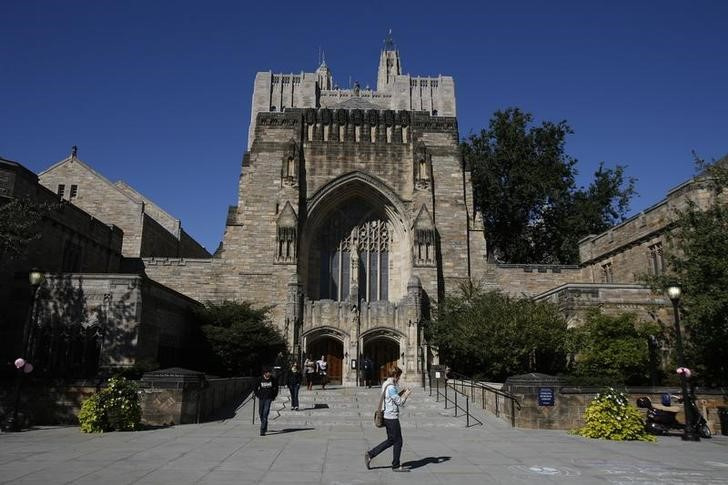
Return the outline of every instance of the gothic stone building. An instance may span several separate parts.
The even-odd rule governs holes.
[[[272,318],[284,334],[294,354],[328,355],[333,382],[356,385],[356,361],[367,354],[383,372],[393,363],[404,369],[408,380],[417,383],[434,357],[423,338],[422,327],[434,302],[466,280],[514,295],[557,302],[575,324],[586,309],[597,306],[608,312],[636,311],[642,319],[671,322],[664,311],[670,304],[639,283],[639,274],[663,271],[662,251],[675,209],[683,206],[688,198],[705,198],[701,184],[693,180],[669,193],[665,200],[604,234],[586,237],[579,246],[583,264],[570,266],[489,263],[481,216],[473,207],[470,174],[459,151],[454,82],[450,76],[418,77],[403,74],[400,54],[389,41],[380,54],[376,89],[338,89],[325,62],[313,73],[257,73],[254,86],[248,150],[243,156],[237,205],[229,208],[223,243],[212,258],[141,258],[147,276],[198,301],[245,300],[272,307]]]
[[[428,356],[420,325],[432,301],[470,275],[472,259],[484,260],[485,241],[472,211],[470,174],[464,170],[459,149],[453,78],[447,76],[419,77],[402,74],[400,54],[390,42],[381,53],[376,89],[338,89],[325,62],[313,73],[275,74],[263,71],[255,76],[248,150],[243,157],[237,206],[229,208],[223,246],[212,259],[144,259],[146,273],[152,278],[198,300],[246,300],[273,306],[272,317],[283,331],[293,352],[329,356],[332,381],[353,385],[356,381],[355,361],[368,354],[384,372],[392,363],[404,368],[409,378],[417,383]]]

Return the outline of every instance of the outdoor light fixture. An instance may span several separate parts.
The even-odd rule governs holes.
[[[687,385],[687,379],[689,376],[689,371],[679,372],[681,385],[681,389],[685,418],[685,426],[682,439],[686,441],[700,441],[700,438],[695,429],[695,420],[692,411],[692,406],[690,406]],[[676,347],[678,362],[679,369],[686,369],[681,335],[679,309],[679,302],[682,292],[680,287],[676,285],[672,285],[667,288],[667,294],[673,304],[675,333],[676,337]]]
[[[40,287],[45,281],[44,273],[37,268],[32,268],[28,276],[28,281],[32,288],[32,298],[23,329],[23,340],[21,350],[23,355],[17,358],[14,362],[17,376],[16,381],[13,412],[11,417],[3,424],[4,431],[21,431],[22,424],[18,417],[19,413],[21,390],[23,380],[25,375],[33,372],[33,365],[29,360],[31,356],[29,355],[31,346],[32,322],[38,291]]]

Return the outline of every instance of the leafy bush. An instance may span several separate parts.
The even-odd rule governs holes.
[[[626,397],[623,393],[615,391],[612,387],[605,392],[598,394],[587,407],[584,415],[585,425],[581,428],[574,430],[573,434],[590,438],[616,440],[626,440],[655,441],[655,437],[645,432],[642,416],[638,409],[629,403]]]
[[[80,427],[82,432],[133,431],[139,429],[141,425],[141,409],[136,384],[122,377],[114,377],[109,380],[107,387],[83,402],[79,416]]]
[[[565,343],[567,328],[566,321],[556,305],[549,303],[516,298],[497,292],[487,292],[475,286],[466,284],[461,286],[459,293],[446,295],[438,304],[434,318],[425,329],[428,341],[438,350],[441,362],[447,363],[454,371],[494,380],[502,380],[512,375],[534,372],[553,374],[562,371],[565,365]]]
[[[649,383],[649,360],[648,335],[662,335],[658,325],[640,321],[635,314],[627,313],[616,315],[603,314],[597,309],[589,310],[582,325],[569,329],[567,341],[570,353],[576,356],[570,367],[569,385],[643,385]]]

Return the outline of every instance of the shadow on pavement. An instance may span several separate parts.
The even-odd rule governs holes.
[[[310,427],[307,427],[303,428],[287,428],[280,430],[269,430],[266,434],[270,435],[281,434],[290,433],[300,431],[314,430],[316,428]]]
[[[451,457],[447,456],[442,456],[438,457],[428,457],[413,461],[403,462],[401,466],[407,467],[413,469],[419,468],[429,464],[435,464],[442,463],[451,459]]]

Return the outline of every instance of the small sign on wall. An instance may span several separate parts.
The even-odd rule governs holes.
[[[438,371],[436,371],[435,374],[435,378],[438,379],[441,377],[441,373]]]
[[[540,387],[538,394],[538,406],[553,406],[555,402],[554,389],[553,387]]]

